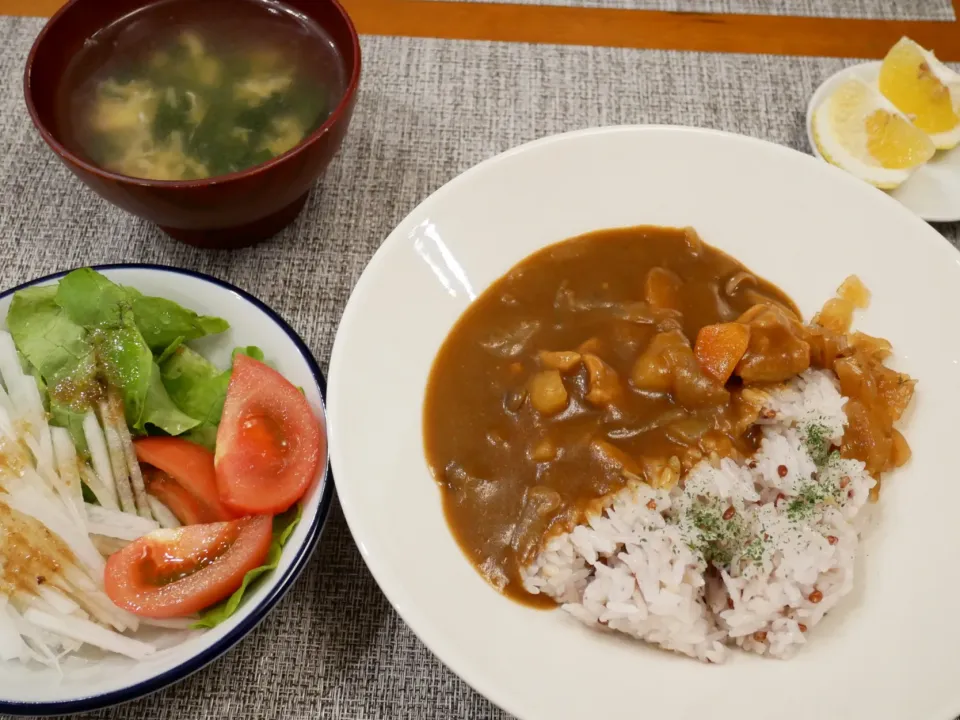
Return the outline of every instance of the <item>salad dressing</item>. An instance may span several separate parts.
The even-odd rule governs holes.
[[[62,568],[61,562],[65,560],[69,565],[75,562],[73,555],[63,542],[37,521],[14,510],[0,500],[0,582],[0,594],[8,594],[20,591],[35,593],[39,586],[56,580]]]

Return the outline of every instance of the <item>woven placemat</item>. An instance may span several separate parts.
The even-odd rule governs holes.
[[[900,3],[889,0],[620,0],[466,0],[480,2],[502,2],[524,4],[554,5],[708,13],[780,15],[816,17],[896,20],[954,21],[956,17],[951,0],[906,0]]]
[[[723,129],[760,137],[805,150],[804,107],[816,85],[843,65],[841,60],[666,52],[372,37],[363,39],[364,77],[355,116],[346,144],[295,225],[268,244],[237,252],[204,252],[175,243],[149,225],[113,209],[82,187],[41,143],[30,124],[21,97],[21,75],[26,53],[42,22],[30,19],[1,19],[0,36],[0,289],[60,269],[100,262],[155,262],[207,272],[243,287],[279,311],[302,336],[325,368],[337,323],[351,289],[377,246],[418,201],[466,168],[511,146],[551,133],[597,125],[629,123],[675,123]],[[396,616],[368,574],[336,504],[318,550],[304,575],[274,613],[229,655],[181,684],[142,700],[94,716],[127,720],[261,719],[284,718],[427,720],[505,717],[440,664]],[[955,244],[960,236],[958,225],[940,228]]]

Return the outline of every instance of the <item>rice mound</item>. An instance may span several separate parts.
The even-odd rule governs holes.
[[[565,610],[588,626],[615,631],[708,662],[722,663],[730,645],[763,655],[786,659],[806,642],[806,634],[852,589],[854,561],[870,489],[876,484],[861,461],[840,458],[831,448],[839,444],[846,420],[835,376],[828,371],[809,370],[770,394],[765,406],[773,417],[763,422],[763,437],[758,452],[743,465],[724,458],[716,468],[704,459],[686,475],[683,484],[668,491],[637,483],[619,492],[604,513],[551,540],[523,573],[526,590],[553,597]]]

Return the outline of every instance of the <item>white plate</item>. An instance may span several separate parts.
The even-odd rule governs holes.
[[[302,518],[285,547],[278,567],[247,596],[236,614],[216,628],[203,631],[179,632],[145,629],[136,636],[156,642],[164,649],[145,661],[136,662],[115,655],[93,662],[74,657],[62,663],[63,679],[58,679],[54,671],[15,663],[0,663],[0,714],[47,715],[89,711],[140,697],[188,676],[230,649],[259,623],[290,588],[306,564],[317,543],[330,506],[333,488],[325,460],[316,480],[305,497]],[[324,378],[309,349],[282,318],[256,298],[228,283],[194,272],[152,265],[118,265],[95,267],[114,282],[134,287],[146,294],[169,298],[196,312],[225,318],[232,326],[227,332],[190,343],[219,367],[228,367],[233,347],[256,344],[264,350],[267,361],[293,383],[301,387],[324,427]],[[55,282],[64,272],[29,282],[0,295],[0,328],[3,324],[13,292],[25,287]]]
[[[889,193],[906,207],[923,219],[936,222],[951,222],[960,220],[960,147],[947,151],[938,151],[932,160],[919,168],[901,185]],[[806,116],[806,129],[810,148],[817,157],[822,159],[813,137],[813,113],[837,86],[854,76],[872,84],[877,82],[881,62],[873,61],[848,67],[836,73],[821,84],[810,99]]]
[[[960,375],[960,256],[942,237],[892,199],[828,164],[784,147],[719,132],[667,127],[618,127],[553,136],[510,151],[464,173],[425,200],[388,237],[358,282],[341,321],[331,360],[329,404],[331,459],[344,512],[368,566],[400,615],[438,657],[482,694],[524,720],[653,718],[739,720],[842,718],[846,720],[948,720],[960,712],[955,655],[960,644],[960,624],[955,621],[960,581],[954,569],[960,546],[960,484],[955,477]],[[435,352],[469,301],[516,263],[541,247],[590,230],[639,224],[694,226],[704,238],[787,290],[809,316],[855,271],[875,293],[871,308],[857,319],[858,328],[892,339],[898,366],[921,380],[908,432],[915,459],[885,483],[879,522],[866,543],[855,591],[811,634],[810,645],[788,662],[735,653],[727,665],[706,665],[609,635],[592,633],[563,612],[534,611],[504,598],[486,584],[463,556],[445,524],[439,494],[424,459],[421,428],[424,391]]]

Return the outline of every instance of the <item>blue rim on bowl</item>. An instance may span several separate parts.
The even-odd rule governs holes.
[[[286,572],[276,583],[264,600],[241,622],[217,642],[183,663],[158,675],[129,687],[81,699],[53,702],[12,702],[0,700],[0,714],[24,716],[47,716],[94,711],[138,699],[185,679],[220,657],[235,646],[263,620],[292,586],[305,567],[317,545],[330,510],[334,488],[328,453],[327,462],[320,478],[322,489],[316,516],[304,541]],[[287,334],[310,369],[320,393],[325,415],[327,390],[326,380],[312,353],[303,340],[278,313],[250,293],[227,282],[199,272],[157,264],[137,263],[119,263],[87,266],[97,271],[131,269],[144,269],[191,277],[212,284],[236,294],[263,312]],[[59,279],[72,270],[64,270],[25,282],[0,293],[0,301],[20,290]]]

